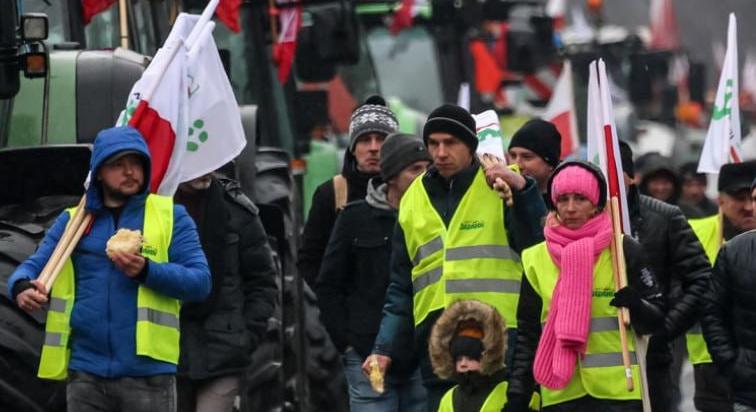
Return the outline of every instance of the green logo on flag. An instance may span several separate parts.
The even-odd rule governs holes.
[[[117,126],[126,126],[134,115],[138,101],[139,100],[132,100],[128,102],[127,106],[124,110],[120,120],[121,120]]]
[[[712,118],[715,120],[720,120],[726,116],[728,116],[731,114],[731,110],[730,101],[733,95],[732,89],[733,87],[733,80],[729,78],[726,82],[725,87],[724,102],[723,107],[717,107],[715,103],[712,114]]]
[[[192,139],[195,133],[196,128],[198,132],[196,139],[199,141],[197,142],[189,140],[187,143],[187,150],[191,152],[197,151],[202,143],[206,142],[210,135],[205,131],[201,129],[204,127],[204,121],[201,119],[197,119],[192,123],[192,127],[189,128],[188,134],[190,139]]]
[[[488,128],[483,130],[477,134],[477,135],[479,142],[482,142],[489,138],[493,138],[494,139],[499,137],[499,134],[493,129]]]

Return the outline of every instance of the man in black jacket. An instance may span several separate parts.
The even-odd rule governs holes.
[[[705,307],[702,323],[705,340],[714,362],[720,371],[728,378],[733,394],[735,412],[756,412],[756,331],[754,327],[756,320],[756,256],[756,232],[750,231],[731,239],[720,249],[712,275],[710,289],[706,294]],[[751,201],[756,204],[756,179],[751,186]]]
[[[180,185],[175,197],[177,203],[184,205],[197,224],[200,240],[208,261],[212,278],[212,292],[204,302],[183,305],[181,313],[181,341],[177,383],[178,395],[178,411],[183,412],[206,411],[231,411],[239,389],[242,375],[266,329],[268,319],[273,313],[276,297],[275,269],[266,234],[260,220],[256,206],[242,193],[237,183],[227,179],[206,175]]]
[[[366,194],[368,181],[379,174],[379,150],[386,136],[398,130],[398,122],[393,112],[387,107],[384,99],[378,96],[371,96],[366,102],[354,111],[350,121],[350,142],[345,153],[342,172],[318,187],[313,195],[311,208],[303,231],[302,244],[298,254],[297,268],[300,274],[311,286],[315,284],[321,266],[323,255],[338,213],[346,203],[363,199]]]
[[[739,235],[756,228],[756,220],[752,203],[751,183],[756,176],[756,160],[740,163],[730,163],[722,166],[718,176],[719,206],[722,214],[699,219],[691,219],[690,223],[700,240],[712,266],[722,245]],[[712,363],[712,357],[704,341],[700,326],[688,332],[688,355],[694,369],[695,383],[694,405],[700,412],[731,412],[733,408],[733,395],[727,377],[721,374],[717,365]],[[703,316],[703,311],[700,311],[699,318]]]
[[[372,390],[361,370],[361,365],[370,352],[380,324],[385,292],[389,282],[389,261],[391,250],[389,239],[396,223],[399,200],[414,178],[426,171],[431,159],[421,140],[413,135],[391,134],[381,148],[381,177],[369,180],[366,199],[348,204],[337,218],[323,261],[316,287],[322,320],[336,346],[343,354],[352,410],[419,412],[425,411],[425,391],[422,385],[413,350],[407,350],[395,362],[385,381],[385,391],[382,395]],[[405,348],[412,348],[413,341],[398,343]]]
[[[662,412],[670,410],[672,401],[670,388],[673,384],[670,369],[673,360],[670,344],[673,340],[681,336],[695,323],[698,308],[701,304],[711,270],[702,246],[679,208],[639,193],[638,188],[632,182],[634,171],[631,148],[625,142],[621,142],[620,146],[631,219],[632,234],[641,244],[647,260],[657,277],[664,297],[667,310],[664,323],[650,339],[647,357],[647,374],[653,412]],[[679,293],[673,293],[673,285],[679,285]]]

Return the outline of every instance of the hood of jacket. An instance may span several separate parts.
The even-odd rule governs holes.
[[[99,132],[95,140],[90,161],[90,168],[91,178],[87,193],[86,209],[93,211],[103,210],[102,188],[97,176],[99,169],[106,160],[115,154],[126,150],[135,151],[142,155],[144,168],[144,184],[141,192],[133,197],[144,200],[150,187],[151,171],[151,158],[145,141],[140,133],[134,128],[126,126],[106,129]]]
[[[507,343],[506,329],[502,318],[494,308],[486,304],[473,300],[457,301],[443,311],[432,329],[429,341],[429,353],[434,373],[444,379],[449,379],[454,375],[456,367],[455,362],[450,353],[450,343],[457,331],[457,327],[460,322],[467,320],[473,320],[482,325],[484,335],[482,341],[484,349],[480,361],[481,368],[479,372],[483,375],[489,376],[504,368],[505,355]]]
[[[657,177],[667,177],[673,184],[673,192],[670,199],[666,201],[667,203],[676,204],[680,195],[681,187],[679,176],[672,167],[672,160],[657,153],[650,153],[640,158],[637,163],[637,171],[641,177],[638,187],[641,194],[649,195],[648,185],[650,180]]]

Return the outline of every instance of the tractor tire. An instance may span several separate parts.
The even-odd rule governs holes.
[[[47,228],[64,208],[76,203],[77,198],[68,196],[38,198],[30,204],[5,206],[0,211],[0,354],[0,411],[20,411],[61,412],[66,410],[65,382],[44,381],[36,377],[44,335],[44,325],[45,313],[38,311],[32,316],[19,309],[8,295],[7,282],[16,267],[35,251]]]

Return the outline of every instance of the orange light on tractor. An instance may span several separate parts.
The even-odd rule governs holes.
[[[603,6],[603,0],[586,0],[586,5],[589,10],[596,12],[601,10]]]
[[[29,53],[22,55],[22,66],[26,77],[31,78],[44,77],[47,72],[47,54],[43,53]]]
[[[299,158],[295,158],[297,159],[292,159],[290,162],[290,167],[292,171],[293,174],[304,174],[304,171],[305,173],[307,167],[307,163],[305,159]]]

